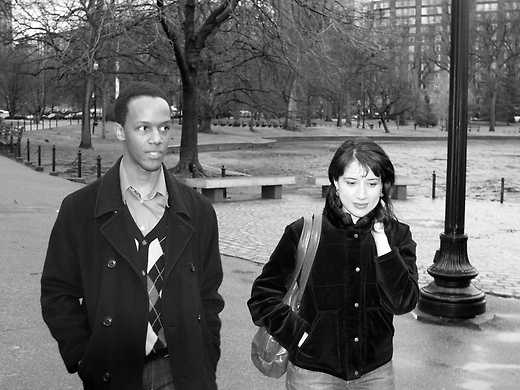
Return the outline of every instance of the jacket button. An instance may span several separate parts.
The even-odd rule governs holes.
[[[145,246],[148,244],[146,240],[144,238],[141,243],[144,247]]]
[[[358,267],[356,267],[355,270],[355,272],[359,273],[360,272],[360,268]]]
[[[359,342],[359,338],[357,337],[355,337],[354,340],[355,343]]]
[[[111,317],[108,316],[103,319],[102,324],[107,327],[111,326],[113,321]]]
[[[141,272],[141,273],[143,277],[146,276],[146,271],[143,269]]]
[[[201,317],[200,313],[198,314],[197,315],[197,320],[200,321],[201,321]]]
[[[358,308],[359,307],[359,303],[357,302],[355,302],[354,305],[355,308]]]
[[[110,268],[115,268],[115,267],[117,263],[118,262],[114,259],[110,259],[107,263],[107,267]]]
[[[356,369],[354,372],[355,377],[356,376],[360,375],[359,374],[359,373]]]
[[[356,233],[352,236],[357,239],[359,237],[357,233]]]
[[[110,372],[105,372],[102,377],[103,382],[105,382],[106,383],[110,381],[111,377],[111,376]]]
[[[195,272],[196,269],[194,264],[192,263],[190,263],[190,270],[191,272]]]

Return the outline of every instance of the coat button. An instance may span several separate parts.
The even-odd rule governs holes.
[[[354,374],[355,376],[359,376],[359,372],[356,370],[355,369]]]
[[[111,317],[108,316],[103,319],[102,324],[107,327],[111,326],[113,321]]]
[[[143,239],[141,243],[144,247],[145,246],[148,244],[147,241],[148,240]]]
[[[357,337],[355,337],[354,340],[355,343],[359,342],[359,338]]]
[[[353,236],[353,237],[357,239],[359,236],[356,232]]]
[[[190,263],[190,270],[191,272],[195,272],[196,269],[194,264],[192,263]]]
[[[359,273],[360,272],[360,268],[358,267],[356,267],[355,270],[355,272]]]
[[[102,377],[103,382],[108,383],[110,381],[111,377],[111,376],[110,372],[105,372]]]
[[[117,263],[118,262],[114,259],[110,259],[107,263],[107,267],[110,268],[115,268],[115,267]]]
[[[197,320],[200,321],[201,321],[201,317],[200,313],[198,314],[197,315]]]
[[[141,273],[143,277],[146,276],[146,271],[143,269],[141,272]]]
[[[358,308],[359,307],[359,303],[357,302],[355,302],[354,305],[355,308]]]

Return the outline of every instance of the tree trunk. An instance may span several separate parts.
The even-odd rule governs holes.
[[[102,139],[106,139],[106,114],[108,110],[108,104],[110,93],[109,94],[110,83],[105,83],[105,85],[103,85],[102,94],[102,116],[101,131]]]
[[[176,166],[172,169],[173,173],[179,176],[190,176],[195,177],[206,176],[198,159],[198,119],[197,96],[197,91],[193,81],[194,79],[192,74],[191,80],[183,80],[183,114],[179,161]]]
[[[297,86],[296,75],[293,76],[290,86],[288,102],[287,107],[287,112],[285,121],[284,126],[285,129],[293,131],[297,130],[296,122],[297,112],[296,89]]]
[[[337,116],[336,127],[340,128],[341,126],[342,128],[342,118],[341,105],[339,102],[337,105]]]
[[[388,128],[387,124],[384,118],[382,116],[381,119],[380,119],[383,125],[383,126],[385,133],[390,133],[389,129]]]
[[[496,121],[496,103],[497,93],[496,88],[493,88],[491,95],[489,110],[489,129],[490,133],[495,131]]]
[[[85,83],[83,100],[82,115],[81,141],[79,147],[84,149],[88,149],[92,147],[91,139],[90,118],[90,102],[93,84],[93,80],[91,74],[85,74]]]
[[[306,127],[310,127],[312,126],[311,117],[312,114],[311,109],[311,97],[308,93],[307,95],[306,103],[305,118],[305,125]]]
[[[213,133],[211,126],[212,113],[213,113],[211,101],[212,101],[212,85],[210,71],[209,67],[210,67],[209,59],[200,60],[200,67],[198,71],[198,76],[199,76],[197,85],[199,114],[199,132],[206,133]]]

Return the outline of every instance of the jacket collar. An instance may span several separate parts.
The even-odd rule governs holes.
[[[122,157],[120,157],[116,163],[109,169],[101,179],[96,201],[95,212],[95,217],[98,218],[108,213],[121,210],[124,205],[122,198],[120,183],[120,166]],[[168,211],[175,213],[183,214],[189,219],[191,219],[191,215],[183,197],[181,193],[179,182],[169,174],[163,163],[163,168],[167,191],[168,191]]]

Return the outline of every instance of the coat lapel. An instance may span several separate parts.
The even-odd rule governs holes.
[[[121,157],[112,168],[102,177],[96,200],[96,218],[101,221],[100,232],[110,244],[124,259],[128,261],[136,273],[140,274],[139,264],[137,258],[137,252],[133,241],[128,234],[127,224],[121,192],[120,185],[119,170]]]
[[[136,247],[134,241],[128,233],[126,217],[123,211],[115,213],[105,222],[101,225],[100,229],[101,233],[115,250],[125,259],[129,262],[131,266],[137,274],[141,273],[138,260]]]
[[[186,203],[185,196],[180,188],[180,184],[172,177],[169,174],[164,166],[165,178],[169,196],[169,206],[166,212],[168,213],[168,236],[167,257],[165,267],[165,279],[167,279],[182,255],[193,235],[194,229],[191,223],[191,215]]]
[[[134,242],[129,237],[120,186],[119,168],[121,157],[117,162],[102,178],[96,201],[96,218],[103,219],[109,214],[108,218],[101,223],[100,232],[121,256],[128,261],[137,274],[140,274],[136,248]],[[185,195],[180,188],[180,184],[168,173],[167,169],[163,166],[167,188],[169,196],[168,202],[169,206],[166,211],[168,215],[168,238],[167,255],[165,267],[165,279],[169,276],[192,238],[194,229],[191,223],[191,214],[189,209],[186,205]]]

